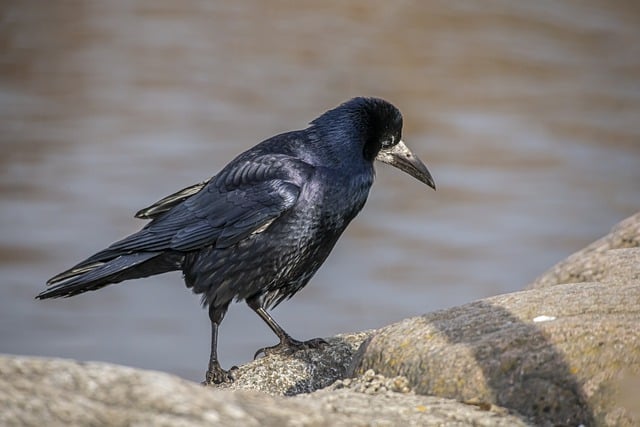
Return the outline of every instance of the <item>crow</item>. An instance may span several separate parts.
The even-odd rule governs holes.
[[[47,281],[49,288],[38,295],[38,299],[69,297],[115,283],[177,270],[182,271],[186,286],[202,296],[203,306],[208,308],[211,325],[211,350],[204,385],[233,381],[233,376],[221,367],[217,355],[218,328],[232,300],[243,301],[278,335],[279,344],[258,350],[255,354],[290,353],[303,348],[318,348],[327,342],[318,338],[302,342],[290,337],[267,311],[289,298],[305,286],[325,260],[347,226],[363,207],[374,180],[374,160],[396,167],[435,189],[434,180],[424,164],[402,141],[403,117],[393,104],[379,98],[359,97],[347,101],[310,122],[307,128],[273,136],[239,155],[209,180],[185,188],[136,213],[135,217],[150,220],[141,230],[113,244]]]

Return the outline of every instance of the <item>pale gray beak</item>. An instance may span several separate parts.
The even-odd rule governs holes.
[[[426,184],[435,190],[435,183],[430,173],[424,164],[401,140],[395,145],[386,149],[381,149],[376,157],[376,160],[389,164],[407,173],[422,182]]]

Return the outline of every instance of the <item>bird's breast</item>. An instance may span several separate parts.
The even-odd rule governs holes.
[[[345,174],[327,170],[305,187],[301,195],[305,203],[312,207],[311,212],[315,220],[341,232],[363,207],[367,199],[373,180],[373,173],[359,173]]]

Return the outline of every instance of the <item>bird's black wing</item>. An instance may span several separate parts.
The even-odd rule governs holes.
[[[295,205],[303,185],[313,172],[314,167],[298,159],[282,154],[264,154],[237,158],[214,177],[197,193],[176,204],[162,215],[157,216],[141,230],[115,243],[79,264],[76,268],[98,261],[103,261],[126,253],[164,251],[170,250],[186,252],[210,246],[225,247],[232,245],[254,233],[264,230],[275,220]]]
[[[145,219],[152,219],[167,211],[197,193],[204,188],[209,181],[204,181],[185,188],[177,192],[165,197],[149,206],[138,211],[135,215],[136,218]]]

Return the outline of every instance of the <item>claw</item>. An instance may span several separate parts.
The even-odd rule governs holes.
[[[267,355],[266,353],[267,347],[264,347],[257,350],[254,355],[253,360],[256,360],[261,353],[265,356]]]
[[[315,349],[323,347],[324,345],[328,345],[327,341],[321,338],[317,338],[305,341],[299,341],[289,337],[274,346],[259,348],[254,355],[254,361],[258,358],[260,354],[264,354],[265,357],[271,354],[283,354],[288,355],[300,350],[309,349]]]
[[[234,378],[230,372],[233,368],[231,370],[227,371],[219,367],[212,370],[207,371],[205,379],[201,384],[206,386],[233,382]]]

